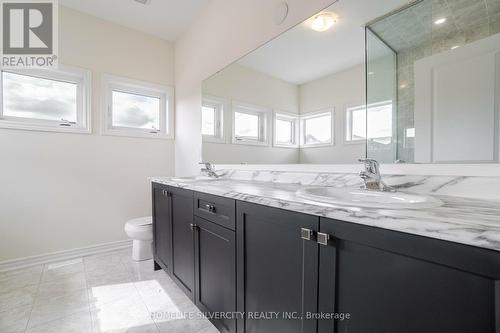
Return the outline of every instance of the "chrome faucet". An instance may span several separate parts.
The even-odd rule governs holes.
[[[209,162],[201,162],[198,164],[206,166],[200,170],[205,173],[206,173],[208,177],[219,178],[219,176],[215,171],[215,167]]]
[[[360,188],[367,190],[373,190],[378,191],[391,192],[395,191],[395,189],[387,185],[382,181],[379,167],[379,163],[373,159],[365,158],[367,159],[359,159],[358,162],[364,163],[365,169],[359,173],[360,177],[364,180],[364,185]]]

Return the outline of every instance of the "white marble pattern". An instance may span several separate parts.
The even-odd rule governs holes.
[[[152,260],[137,263],[131,260],[131,248],[95,255],[76,260],[22,269],[15,271],[0,273],[0,333],[62,333],[133,332],[144,333],[151,332],[214,333],[218,331],[205,319],[191,319],[167,320],[158,315],[164,313],[182,313],[186,311],[198,311],[192,303],[163,270],[154,272]]]
[[[362,182],[357,174],[287,172],[244,170],[223,170],[224,176],[216,181],[179,182],[167,177],[153,177],[150,181],[235,199],[333,219],[408,233],[500,251],[500,189],[500,177],[408,176],[399,175],[385,176],[384,180],[390,185],[394,186],[401,192],[435,195],[445,203],[442,207],[420,210],[407,209],[403,210],[375,209],[339,206],[319,203],[297,197],[295,193],[302,186],[358,187]]]

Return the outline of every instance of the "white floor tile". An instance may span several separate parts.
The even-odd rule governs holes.
[[[70,294],[75,291],[86,289],[86,279],[83,271],[77,273],[64,275],[65,277],[58,276],[57,280],[52,280],[48,282],[42,282],[39,286],[37,295],[37,299],[43,299],[48,298],[59,297],[64,296]]]
[[[40,281],[42,270],[42,266],[35,267],[4,273],[0,276],[0,292],[3,293],[9,292],[18,289],[33,285],[37,285]]]
[[[83,311],[68,316],[63,318],[48,322],[37,326],[27,330],[27,333],[92,333],[92,325],[91,316],[89,311]]]
[[[151,312],[166,311],[179,311],[179,306],[191,301],[170,278],[165,279],[150,280],[134,282],[145,304]]]
[[[64,262],[49,264],[44,266],[44,270],[42,276],[42,282],[48,282],[66,278],[70,275],[73,275],[77,273],[83,273],[84,269],[84,265],[82,260],[80,258],[79,262],[74,260]]]
[[[30,315],[31,310],[32,306],[21,306],[23,307],[14,308],[4,311],[0,311],[0,332],[5,333],[13,333],[24,332],[26,328]]]
[[[132,282],[125,282],[127,283],[122,283],[102,285],[91,287],[88,288],[88,292],[90,305],[91,309],[97,309],[101,308],[106,305],[120,300],[125,299],[132,297],[139,300],[139,294],[135,286]]]
[[[185,312],[199,312],[194,305],[164,271],[153,271],[153,260],[134,262],[131,258],[131,247],[123,250],[86,257],[81,260],[74,260],[23,269],[0,274],[0,333],[96,333],[103,332],[122,333],[156,333],[160,332],[177,333],[218,333],[207,319],[191,319],[181,316]],[[178,314],[172,320],[164,316],[172,313]]]
[[[159,332],[151,317],[150,313],[139,297],[128,297],[109,303],[103,305],[98,308],[91,311],[94,332],[130,332],[131,329],[134,329],[138,332]]]
[[[89,310],[89,306],[88,297],[86,289],[82,289],[76,291],[70,292],[62,296],[50,298],[36,299],[28,325],[29,328],[31,328],[47,322],[62,318],[78,312]]]
[[[6,292],[0,291],[0,312],[16,308],[28,306],[32,306],[34,302],[37,292],[37,285],[32,285],[22,288],[13,290]]]

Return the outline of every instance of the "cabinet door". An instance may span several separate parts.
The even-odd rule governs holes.
[[[154,252],[154,259],[155,263],[166,271],[170,273],[171,265],[171,234],[172,230],[171,217],[171,210],[170,199],[168,191],[168,187],[158,184],[153,184],[152,188],[153,218],[153,230]]]
[[[244,312],[248,315],[243,319],[238,321],[238,332],[253,333],[274,333],[278,332],[297,333],[301,332],[305,333],[316,332],[316,321],[299,318],[307,312],[316,312],[317,304],[318,244],[312,240],[305,240],[301,238],[301,228],[317,232],[319,224],[319,218],[311,216],[243,202],[237,202],[237,306],[238,312]],[[276,313],[276,317],[266,318],[259,318],[260,314],[269,314]]]
[[[488,333],[499,333],[500,329],[495,330],[495,306],[499,306],[498,291],[498,279],[500,271],[500,257],[498,253],[452,243],[386,230],[337,221],[321,219],[321,232],[334,236],[325,247],[320,245],[319,312],[350,313],[350,320],[327,320],[319,321],[319,333],[335,332],[340,333],[389,333],[394,332],[417,333],[440,333],[444,332],[463,333],[477,332]]]
[[[194,301],[194,230],[192,226],[193,222],[193,192],[191,191],[170,187],[171,200],[172,226],[172,264],[171,275],[173,279],[185,293],[189,297]]]
[[[196,272],[196,304],[201,311],[209,313],[231,313],[236,311],[236,264],[235,257],[236,253],[235,242],[235,232],[195,216],[196,234],[196,264],[195,268]],[[231,319],[222,318],[210,320],[221,332],[228,333],[232,333],[236,332],[236,319]]]

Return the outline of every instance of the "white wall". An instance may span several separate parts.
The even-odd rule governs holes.
[[[301,85],[299,89],[300,113],[305,114],[327,108],[335,108],[334,131],[335,142],[334,146],[302,148],[300,150],[300,163],[335,164],[356,163],[357,159],[365,156],[365,143],[345,143],[345,113],[347,107],[357,106],[365,104],[364,65],[361,65]]]
[[[92,113],[93,135],[53,133],[0,129],[0,229],[0,261],[119,240],[127,239],[123,229],[124,222],[129,218],[151,214],[148,175],[173,175],[174,163],[174,141],[103,136],[99,134],[99,97],[100,74],[107,73],[167,85],[174,85],[173,46],[168,42],[62,7],[60,11],[60,63],[91,69],[93,78]]]
[[[201,125],[200,116],[201,84],[203,80],[242,56],[268,41],[282,32],[331,4],[334,0],[288,0],[289,14],[286,20],[280,26],[274,23],[274,10],[281,0],[213,0],[201,13],[176,44],[175,52],[176,60],[175,64],[177,127],[175,147],[176,163],[175,167],[177,175],[187,175],[197,173],[199,169],[198,163],[201,159]]]
[[[233,102],[242,102],[275,110],[298,114],[298,98],[299,94],[297,85],[286,82],[235,63],[202,82],[202,93],[222,98],[228,102],[228,109]],[[275,164],[286,163],[298,163],[299,157],[298,149],[272,147],[272,113],[268,119],[268,126],[269,146],[258,146],[235,144],[231,144],[232,124],[232,113],[229,109],[224,111],[224,122],[225,144],[204,142],[202,154],[203,160],[220,163],[271,163]]]

